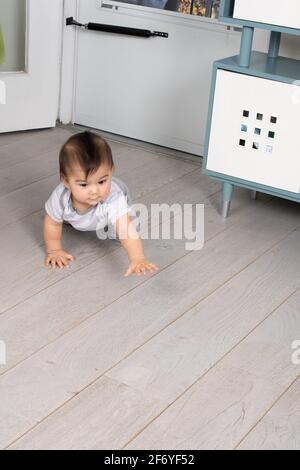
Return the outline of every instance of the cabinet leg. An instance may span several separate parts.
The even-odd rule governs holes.
[[[251,198],[252,200],[256,200],[257,198],[257,191],[255,190],[251,190]]]
[[[272,31],[271,33],[269,46],[268,57],[271,58],[277,58],[279,54],[280,45],[281,41],[281,33],[279,32]]]
[[[230,207],[233,193],[233,188],[235,187],[231,184],[226,182],[227,183],[223,183],[223,190],[222,194],[223,198],[222,207],[222,216],[223,218],[227,218],[229,214]]]
[[[253,41],[254,28],[253,27],[243,26],[243,30],[242,35],[240,52],[239,59],[239,65],[242,67],[249,67],[251,58],[252,45]]]

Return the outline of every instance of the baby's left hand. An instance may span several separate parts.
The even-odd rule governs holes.
[[[159,269],[155,264],[150,262],[145,258],[140,258],[142,259],[132,260],[130,261],[129,266],[127,270],[124,275],[126,277],[134,273],[138,275],[145,274],[146,274],[148,270],[150,272],[154,272]]]

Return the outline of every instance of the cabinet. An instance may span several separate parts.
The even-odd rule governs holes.
[[[300,23],[299,30],[293,29],[296,24],[288,14],[282,17],[286,23],[294,26],[290,29],[279,25],[273,30],[274,13],[269,0],[250,1],[236,0],[222,0],[220,20],[239,24],[243,26],[240,54],[214,63],[207,125],[203,173],[223,182],[223,202],[222,213],[225,218],[228,214],[234,187],[239,186],[248,188],[255,192],[260,191],[283,197],[300,202],[300,144],[299,133],[300,111],[300,61],[278,56],[281,33],[300,34]],[[271,33],[269,50],[267,54],[252,51],[253,30],[256,25],[270,29]],[[267,4],[269,8],[268,24],[252,23],[253,19],[267,18]],[[246,19],[237,19],[233,17],[237,11]],[[286,4],[294,4],[298,9],[298,4],[292,0],[286,0]],[[300,14],[295,20],[300,22]]]

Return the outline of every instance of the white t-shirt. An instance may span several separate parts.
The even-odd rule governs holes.
[[[108,226],[113,226],[117,219],[130,211],[131,200],[128,189],[124,182],[115,177],[112,178],[111,190],[106,200],[90,208],[82,214],[77,212],[72,205],[71,194],[70,190],[61,183],[56,187],[45,204],[45,209],[48,215],[54,220],[58,222],[66,222],[70,224],[76,229],[82,231],[89,231],[100,230]]]

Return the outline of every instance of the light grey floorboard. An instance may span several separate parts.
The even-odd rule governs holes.
[[[69,270],[49,272],[42,267],[43,249],[41,234],[44,202],[58,182],[55,166],[60,146],[70,135],[84,129],[63,125],[56,129],[0,136],[0,180],[3,184],[0,196],[0,257],[8,269],[0,274],[0,292],[3,302],[0,318],[0,338],[8,343],[7,365],[0,367],[1,415],[0,445],[18,448],[58,448],[64,445],[68,448],[117,448],[143,445],[152,439],[151,428],[158,422],[158,433],[164,429],[164,417],[173,411],[182,417],[182,428],[187,431],[186,444],[231,448],[251,435],[256,425],[291,383],[294,373],[278,353],[280,366],[277,372],[267,333],[272,335],[279,322],[268,323],[270,312],[297,288],[299,276],[294,246],[299,242],[299,208],[297,204],[260,194],[257,201],[251,201],[247,190],[236,190],[230,218],[224,221],[219,214],[220,184],[201,175],[199,162],[181,153],[107,135],[113,151],[117,173],[128,185],[135,202],[142,202],[149,208],[151,203],[190,204],[205,203],[205,245],[201,251],[186,252],[184,240],[145,240],[146,254],[162,267],[158,273],[147,278],[122,278],[127,263],[122,248],[111,240],[99,246],[92,234],[83,234],[68,228],[66,232],[66,247],[76,255],[76,261]],[[207,412],[197,428],[197,399],[193,406],[183,404],[195,417],[191,426],[196,433],[190,433],[184,411],[180,415],[177,405],[193,388],[198,395],[197,381],[207,384]],[[219,385],[225,396],[218,409],[231,409],[231,395],[247,412],[246,420],[236,419],[239,408],[214,414],[214,392]],[[263,345],[247,363],[247,338],[260,331],[265,322],[269,328],[261,336]],[[183,434],[175,428],[166,433],[166,447],[178,446]],[[294,324],[289,315],[279,349]],[[245,357],[242,368],[234,353],[239,347]],[[169,390],[163,374],[168,367],[173,394]],[[194,340],[190,342],[180,338],[181,329]],[[207,427],[206,440],[201,438],[203,422]],[[264,360],[256,369],[259,353]],[[108,411],[113,415],[108,425]],[[185,374],[177,373],[182,365]],[[235,379],[239,387],[232,390]],[[161,224],[170,223],[167,216]],[[73,424],[77,432],[69,431]],[[56,435],[63,438],[57,444]]]
[[[41,157],[41,161],[44,154],[50,154],[53,152],[58,152],[61,146],[72,134],[69,130],[62,128],[57,128],[51,129],[31,132],[33,133],[18,133],[0,134],[0,170],[11,168],[12,173],[14,165],[29,162],[33,158]]]
[[[148,427],[125,447],[129,449],[149,448],[154,449],[163,449],[166,443],[173,449],[235,449],[243,438],[268,411],[281,396],[294,382],[299,376],[299,365],[295,366],[291,360],[291,344],[300,328],[299,306],[300,294],[299,289],[283,303],[245,338],[221,361],[202,378],[201,378]],[[296,413],[291,424],[290,432],[286,429],[284,448],[295,445],[299,440],[299,397],[294,393],[295,402],[292,407],[285,408],[285,420],[291,413],[291,408]],[[281,430],[273,427],[274,434],[270,436],[270,442],[274,441],[276,434],[279,443],[281,439]],[[249,448],[256,448],[249,441]],[[280,413],[284,414],[283,407]]]
[[[154,398],[144,396],[141,392],[107,377],[103,377],[81,393],[58,411],[54,416],[49,418],[48,424],[52,423],[51,430],[45,430],[43,425],[34,432],[29,434],[8,449],[36,449],[40,448],[53,450],[64,449],[84,450],[101,449],[118,449],[122,440],[126,441],[130,439],[133,429],[142,428],[147,420],[152,420],[156,415],[157,411],[164,405]],[[1,423],[10,429],[15,426],[16,422],[13,418]],[[51,434],[56,429],[56,438]]]
[[[19,411],[18,423],[0,437],[2,447],[8,444],[26,431],[29,417],[33,426],[120,361],[219,287],[227,280],[235,275],[285,237],[299,222],[286,211],[278,211],[278,204],[258,207],[252,214],[262,230],[255,230],[249,213],[240,216],[240,227],[232,227],[209,241],[201,251],[189,253],[177,261],[170,259],[172,246],[177,258],[181,241],[168,242],[168,251],[164,250],[162,241],[146,243],[150,254],[158,254],[164,269],[144,282],[131,278],[130,284],[120,277],[116,267],[124,254],[115,252],[110,255],[109,264],[103,262],[105,258],[73,275],[71,280],[66,279],[44,291],[42,299],[39,293],[29,302],[23,303],[21,318],[27,310],[27,324],[39,314],[36,325],[41,324],[40,335],[36,327],[28,331],[32,334],[27,344],[37,349],[37,340],[46,345],[54,331],[56,336],[66,330],[66,321],[71,329],[60,337],[0,377],[0,390],[7,398],[1,419],[11,421],[10,404],[14,403],[14,415]],[[18,335],[15,331],[15,340],[6,342],[13,356],[17,358],[22,341],[17,345]],[[121,297],[105,307],[105,297],[109,294],[114,288]],[[98,281],[106,275],[111,281],[103,291],[97,289]],[[32,398],[36,408],[27,410],[28,396]],[[87,298],[82,296],[82,289],[89,285],[88,306]],[[82,323],[87,311],[96,313]],[[49,379],[52,387],[45,400]],[[53,301],[44,303],[45,295]],[[7,389],[14,390],[8,397]],[[24,389],[24,383],[28,384],[28,388]],[[44,307],[41,313],[41,300]],[[23,351],[27,345],[22,344]]]
[[[290,351],[291,337],[299,326],[299,318],[295,315],[299,294],[294,296],[293,309],[291,300],[284,301],[299,288],[299,257],[292,256],[299,242],[300,231],[297,230],[227,283],[163,330],[109,371],[105,376],[132,389],[133,397],[137,392],[145,401],[154,400],[155,404],[150,418],[146,406],[144,418],[141,408],[138,412],[138,422],[134,420],[134,406],[130,407],[131,442],[128,448],[164,449],[233,448],[256,421],[270,404],[295,377],[298,372],[290,363]],[[84,427],[86,438],[84,445],[91,448],[109,448],[110,443],[104,431],[107,430],[109,437],[115,429],[114,445],[119,448],[125,445],[129,430],[127,425],[125,433],[117,431],[121,424],[119,416],[114,417],[106,424],[101,413],[93,420],[103,432],[97,439],[92,433],[88,438],[89,422],[84,418],[93,396],[93,387],[90,400],[88,387],[83,393],[76,397],[15,444],[14,448],[80,448]],[[267,346],[278,342],[278,352],[272,360],[271,350],[267,353]],[[253,345],[251,349],[253,368],[248,371],[246,358],[250,356],[247,344]],[[269,369],[259,372],[254,369],[259,357],[261,364],[269,365]],[[291,282],[282,285],[278,271]],[[275,340],[273,332],[277,329],[284,332]],[[103,387],[102,378],[95,383]],[[284,370],[284,379],[278,380]],[[280,311],[273,313],[278,306]],[[272,298],[273,291],[277,295]],[[277,379],[272,371],[276,371]]]
[[[143,278],[137,278],[123,279],[122,275],[125,259],[122,247],[118,247],[114,253],[106,254],[102,251],[102,257],[76,270],[75,265],[70,269],[72,275],[59,271],[49,270],[49,286],[45,285],[43,290],[0,315],[0,327],[2,334],[10,344],[10,355],[6,365],[1,368],[2,372],[12,367],[18,362],[68,330],[79,322],[83,321],[96,311],[108,305],[122,295],[144,282]],[[188,254],[190,260],[194,260],[190,252],[186,253],[184,240],[158,240],[153,242],[145,240],[146,252],[148,256],[157,261],[161,269],[170,265],[175,261]],[[216,212],[208,199],[206,206],[207,223],[206,230],[206,241],[225,231],[226,226],[214,220]],[[196,296],[200,288],[205,292],[209,285],[218,285],[226,275],[226,265],[219,259],[219,264],[225,271],[221,271],[214,280],[205,279],[205,272],[200,272],[206,282],[195,291]],[[95,290],[87,306],[84,296],[79,300],[70,293],[74,292],[80,296],[85,286]],[[249,211],[244,210],[245,221],[248,225],[248,216],[256,214],[258,208],[264,213],[269,211],[264,208],[265,204],[259,204],[255,206],[250,206]],[[227,255],[227,260],[237,266],[243,266],[243,259],[237,261],[233,247]],[[293,217],[285,229],[281,223],[276,237],[295,226]],[[206,248],[206,255],[202,257],[203,262],[212,263],[212,271],[215,262],[209,254],[209,248]],[[256,252],[256,248],[251,241],[252,251],[245,247],[245,256],[249,255],[250,259]],[[191,296],[194,292],[190,289],[188,279],[185,279],[182,289],[187,289]],[[229,221],[234,224],[240,217],[237,212]],[[105,279],[105,289],[99,289],[99,279]],[[110,271],[115,275],[111,278],[105,274],[108,265]],[[227,239],[231,245],[230,238],[234,232],[231,224],[226,227],[232,227]],[[40,310],[48,297],[54,299]],[[196,260],[194,268],[197,274],[198,268]],[[201,260],[202,253],[198,252],[197,257]],[[219,244],[218,239],[214,243],[214,247]],[[62,317],[61,308],[66,312]],[[20,287],[20,294],[24,293]],[[266,242],[272,241],[271,237]],[[226,239],[224,235],[220,239]],[[44,272],[41,266],[40,271]],[[266,219],[263,214],[262,219]],[[57,271],[57,281],[55,277]]]
[[[236,449],[242,450],[299,450],[300,448],[300,378],[298,377],[290,387],[281,397],[245,438]]]

